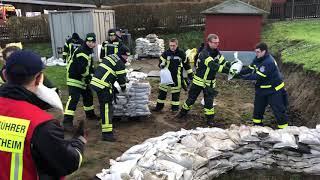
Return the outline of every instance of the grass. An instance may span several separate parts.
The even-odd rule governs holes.
[[[168,49],[168,43],[171,38],[177,38],[179,42],[179,48],[186,50],[192,48],[198,48],[200,45],[204,40],[204,33],[203,31],[199,31],[193,30],[195,31],[192,31],[184,33],[177,33],[171,34],[159,35],[159,39],[160,38],[164,39],[166,49]]]
[[[33,43],[23,44],[25,50],[26,49],[31,50],[39,54],[43,57],[52,57],[52,53],[51,42],[46,42],[44,43]]]
[[[285,63],[288,62],[304,65],[303,66],[305,70],[311,70],[316,72],[320,72],[320,20],[296,20],[292,21],[286,21],[278,22],[266,25],[263,29],[262,36],[262,40],[268,43],[272,53],[276,53],[278,50],[282,50],[282,57]]]

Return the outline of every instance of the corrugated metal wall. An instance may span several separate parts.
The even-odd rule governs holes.
[[[106,39],[108,30],[115,27],[115,22],[114,20],[115,14],[113,10],[90,10],[81,10],[67,11],[49,12],[49,20],[51,35],[51,39],[53,51],[53,55],[56,57],[62,57],[61,51],[62,53],[63,46],[66,41],[74,32],[78,33],[80,37],[84,39],[86,34],[93,32],[97,35],[97,40],[100,44]],[[94,50],[97,52],[97,49]]]

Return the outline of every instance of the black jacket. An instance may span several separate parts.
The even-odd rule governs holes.
[[[63,176],[70,174],[78,169],[80,161],[80,157],[79,152],[83,155],[84,147],[84,143],[79,139],[64,140],[64,133],[63,129],[60,125],[57,120],[52,119],[52,120],[46,122],[39,125],[34,131],[31,141],[31,149],[32,157],[36,165],[38,173],[39,173],[40,179],[58,179]],[[51,107],[48,104],[39,99],[35,94],[29,91],[23,87],[9,84],[5,84],[0,87],[0,97],[3,97],[18,100],[25,101],[32,104],[37,106],[42,109],[47,109]]]

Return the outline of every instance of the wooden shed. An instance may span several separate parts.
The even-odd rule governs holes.
[[[263,15],[268,13],[268,12],[238,0],[228,0],[216,6],[210,8],[202,12],[201,13],[206,15],[205,32],[205,38],[209,34],[213,33],[218,35],[220,39],[220,43],[219,50],[236,51],[251,51],[260,40],[261,28],[262,30]]]

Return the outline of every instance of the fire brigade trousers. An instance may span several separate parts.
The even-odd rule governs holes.
[[[111,89],[107,88],[104,89],[98,92],[97,93],[98,98],[100,106],[100,113],[102,129],[102,132],[112,132],[113,130],[112,120],[113,116],[113,109],[112,102],[113,98]]]
[[[270,105],[278,124],[278,128],[284,128],[288,126],[288,118],[286,113],[287,105],[287,100],[286,91],[287,90],[284,89],[280,90],[275,92],[275,93],[267,95],[260,95],[256,93],[254,103],[253,121],[255,124],[259,124],[263,122],[263,116],[267,105]]]
[[[163,109],[167,94],[167,93],[170,89],[171,95],[172,93],[171,110],[174,111],[178,111],[179,109],[180,101],[179,103],[181,87],[177,86],[170,85],[166,85],[160,84],[159,87],[159,94],[158,96],[156,108],[159,109]]]
[[[210,87],[202,87],[195,84],[192,84],[189,91],[187,100],[186,101],[183,105],[182,108],[182,112],[187,113],[192,107],[200,93],[203,91],[204,97],[204,110],[205,118],[209,121],[213,121],[215,113],[213,105],[214,97],[215,97],[217,92],[216,92],[214,88]]]
[[[93,116],[94,114],[93,97],[91,89],[90,89],[88,85],[86,89],[82,89],[77,87],[72,86],[68,86],[69,92],[69,97],[66,106],[64,114],[64,121],[73,121],[73,116],[74,118],[76,108],[78,103],[80,99],[80,95],[82,96],[83,102],[83,107],[87,117]]]

